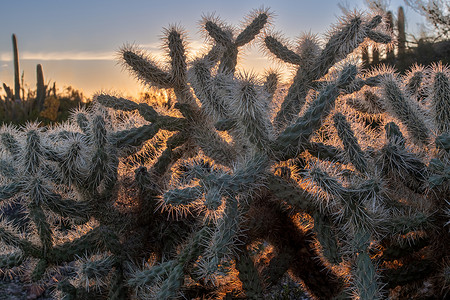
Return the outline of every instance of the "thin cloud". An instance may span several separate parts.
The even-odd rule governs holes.
[[[160,51],[162,47],[161,48],[161,43],[148,43],[146,44],[138,44],[139,47],[144,48],[149,50]]]
[[[64,51],[42,52],[38,52],[22,51],[19,56],[20,60],[45,60],[49,61],[68,60],[115,60],[116,56],[116,52],[114,51],[94,52],[92,51]],[[150,43],[148,44],[139,44],[138,46],[158,56],[162,56],[164,52],[161,48],[161,45],[157,43]],[[11,52],[4,52],[0,54],[0,61],[12,61],[13,57]],[[201,43],[195,41],[190,43],[189,44],[189,51],[198,51],[201,47]]]
[[[140,47],[145,48],[151,50],[156,50],[154,51],[162,50],[163,46],[163,43],[161,42],[153,42],[155,43],[138,44]],[[188,40],[187,45],[188,43],[188,48],[193,50],[197,50],[203,47],[204,47],[205,44],[200,41],[194,40]]]
[[[94,52],[84,51],[76,52],[72,51],[50,52],[34,52],[24,51],[20,53],[20,59],[23,60],[114,60],[115,53],[111,51],[107,52]],[[0,61],[12,61],[12,53],[0,53]]]

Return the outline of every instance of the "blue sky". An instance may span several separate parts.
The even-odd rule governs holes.
[[[229,24],[238,25],[251,10],[262,6],[267,7],[274,13],[273,28],[284,33],[286,37],[293,38],[304,32],[323,34],[341,13],[338,7],[338,2],[350,8],[365,8],[363,0],[334,1],[330,0],[252,1],[237,0],[219,1],[186,1],[174,0],[168,1],[120,0],[79,0],[75,1],[63,0],[7,0],[2,2],[2,16],[0,20],[0,81],[12,85],[12,57],[11,34],[15,33],[18,39],[21,70],[25,75],[25,82],[31,86],[35,85],[35,70],[37,62],[43,64],[45,80],[56,81],[59,86],[70,85],[82,89],[89,97],[94,91],[105,90],[122,91],[126,94],[136,94],[141,87],[113,60],[115,52],[125,43],[134,43],[142,45],[151,52],[158,52],[162,28],[172,24],[179,24],[185,28],[193,48],[198,48],[203,41],[199,30],[198,22],[202,15],[214,12]],[[406,8],[402,0],[390,0],[390,9],[396,11],[399,5],[404,5],[409,29],[414,32],[417,22],[423,22],[412,9]],[[258,69],[260,64],[256,64],[255,57],[261,55],[256,47],[246,50],[248,55],[243,58],[243,65]]]

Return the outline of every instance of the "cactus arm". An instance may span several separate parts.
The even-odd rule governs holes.
[[[265,37],[264,42],[265,45],[272,54],[279,59],[287,63],[293,64],[296,65],[300,65],[302,64],[302,60],[300,56],[298,54],[291,50],[286,46],[281,43],[276,37],[269,35]]]
[[[315,212],[316,206],[314,203],[314,196],[305,191],[301,187],[290,184],[281,178],[274,176],[268,176],[267,180],[268,182],[268,187],[275,197],[279,198],[281,200],[286,202],[296,208],[311,215]]]
[[[435,138],[435,140],[436,148],[441,149],[445,151],[450,152],[450,134],[443,134]]]
[[[425,192],[426,181],[428,177],[429,172],[425,164],[416,156],[412,153],[410,153],[403,149],[395,143],[389,143],[381,149],[379,164],[383,173],[396,179],[398,179],[411,189],[418,193],[422,193]]]
[[[413,261],[408,264],[395,269],[387,269],[382,271],[382,279],[386,284],[385,288],[393,288],[397,286],[402,286],[414,281],[416,281],[425,278],[434,271],[433,270],[436,266],[433,261],[428,259]]]
[[[341,158],[345,155],[344,154],[341,150],[333,146],[324,144],[319,142],[311,142],[307,144],[304,147],[310,154],[322,160],[326,160],[344,162]]]
[[[214,275],[214,273],[218,272],[218,268],[230,257],[235,249],[236,240],[240,231],[239,224],[239,219],[241,215],[240,209],[238,207],[237,199],[231,197],[227,199],[225,210],[223,217],[217,220],[217,223],[215,228],[211,234],[209,242],[209,246],[204,256],[201,261],[201,276],[207,278]]]
[[[132,277],[128,280],[128,284],[133,287],[141,288],[151,284],[153,282],[159,278],[164,276],[167,272],[175,267],[176,261],[172,260],[170,261],[164,262],[158,265],[153,266],[151,269],[138,272],[134,273]]]
[[[14,229],[10,228],[10,226],[2,220],[2,225],[3,225],[0,229],[0,240],[6,244],[10,246],[17,247],[22,251],[25,257],[28,256],[40,258],[42,254],[41,249],[27,240],[17,234]]]
[[[191,239],[188,239],[188,242],[176,259],[170,260],[156,265],[147,270],[137,271],[133,275],[128,281],[128,285],[138,288],[144,288],[150,285],[156,281],[162,282],[157,297],[159,299],[166,298],[170,296],[176,296],[180,287],[184,280],[184,274],[183,270],[189,266],[200,254],[200,252],[204,247],[201,242],[207,237],[209,233],[208,226],[205,226],[195,233]]]
[[[364,38],[368,36],[368,32],[375,27],[381,22],[381,18],[378,16],[372,19],[369,23],[363,24],[360,17],[355,17],[348,20],[344,25],[331,36],[325,47],[317,58],[310,71],[304,74],[302,69],[298,69],[292,85],[290,86],[289,91],[282,103],[282,106],[275,119],[277,128],[282,128],[291,121],[292,117],[298,114],[304,103],[308,88],[314,81],[324,76],[333,65],[344,58],[355,49],[363,42]],[[386,42],[389,42],[388,37],[383,35]],[[281,49],[281,44],[274,48]]]
[[[243,133],[248,137],[249,141],[253,144],[260,150],[267,151],[267,145],[269,144],[271,127],[269,122],[267,122],[268,118],[267,112],[264,106],[260,99],[262,98],[254,83],[252,82],[252,78],[243,78],[238,84],[232,101],[230,104],[230,108],[233,113],[231,114],[237,117],[237,126],[243,129]]]
[[[53,247],[53,238],[52,231],[48,222],[46,216],[42,207],[33,203],[28,204],[29,215],[30,219],[35,223],[42,245],[42,250],[44,254],[44,257],[46,257]]]
[[[205,154],[213,159],[218,163],[227,166],[231,166],[233,161],[235,160],[238,155],[237,150],[220,136],[216,131],[209,128],[199,127],[195,127],[195,131],[190,134],[193,134],[193,138],[197,144],[203,150]]]
[[[450,132],[450,95],[450,72],[444,73],[446,72],[438,70],[440,71],[435,73],[433,77],[432,98],[432,106],[434,118],[434,122],[437,129],[437,134],[445,134]]]
[[[281,160],[292,158],[297,155],[299,151],[308,141],[313,132],[320,128],[322,122],[330,112],[334,106],[334,103],[339,94],[339,88],[347,86],[354,78],[356,70],[354,66],[348,66],[341,74],[337,83],[329,84],[321,91],[319,95],[312,103],[301,117],[292,125],[286,128],[277,138],[273,146],[273,150],[276,156]]]
[[[154,85],[160,88],[172,88],[172,81],[171,83],[172,76],[167,72],[160,69],[157,65],[150,57],[146,57],[144,54],[137,50],[130,47],[122,49],[122,56],[127,65],[134,74],[139,79],[145,83],[150,85]]]
[[[115,109],[116,110],[127,111],[131,111],[135,110],[139,108],[139,104],[130,100],[126,99],[122,97],[117,97],[109,95],[104,94],[100,94],[96,96],[96,100],[101,104],[106,107]]]
[[[204,27],[205,29],[208,33],[211,38],[213,38],[216,43],[226,46],[230,45],[232,42],[230,35],[222,29],[219,25],[214,22],[210,20],[209,20],[205,22]]]
[[[245,294],[248,299],[261,299],[263,294],[262,285],[259,274],[258,270],[256,268],[252,259],[246,250],[242,250],[245,251],[239,256],[236,267],[239,272],[239,278],[242,283]]]
[[[251,23],[247,25],[245,29],[241,31],[241,32],[236,38],[234,44],[235,42],[236,47],[240,47],[250,42],[255,39],[255,38],[260,32],[268,22],[269,15],[267,11],[264,11],[259,14],[255,17],[253,19]]]
[[[202,110],[208,115],[210,115],[217,119],[228,118],[229,116],[226,100],[229,89],[233,86],[229,79],[224,76],[219,83],[211,76],[210,68],[212,67],[210,62],[203,59],[201,59],[194,62],[190,72],[191,76],[191,84],[196,94],[202,105]]]
[[[314,231],[319,242],[321,246],[324,257],[332,264],[338,264],[342,262],[341,250],[338,243],[337,238],[333,231],[332,220],[327,216],[316,212],[313,216],[314,216]]]
[[[429,245],[430,241],[429,238],[418,238],[411,241],[411,240],[407,242],[403,241],[397,244],[393,243],[387,246],[382,255],[380,259],[382,261],[392,261],[400,259],[406,255],[411,254]]]
[[[306,143],[314,131],[318,129],[327,115],[329,114],[334,105],[334,102],[339,93],[337,87],[334,85],[330,85],[323,89],[317,99],[316,98],[302,117],[298,118],[294,124],[286,128],[277,138],[272,149],[278,156],[280,160],[286,160],[295,157],[299,151],[299,145]]]
[[[167,45],[169,50],[169,54],[171,66],[171,70],[172,84],[178,88],[183,89],[187,88],[186,82],[187,68],[185,48],[182,36],[181,30],[174,27],[170,27],[166,32],[167,38]]]
[[[279,75],[277,72],[273,71],[269,71],[266,75],[263,87],[264,91],[269,94],[267,104],[271,103],[276,92],[278,83],[279,81]]]
[[[202,194],[202,189],[201,191],[200,187],[196,186],[197,187],[191,187],[180,189],[173,189],[166,192],[163,196],[163,201],[165,205],[175,206],[175,207],[180,205],[184,206],[188,205],[199,198]]]
[[[427,144],[430,137],[430,132],[423,119],[424,119],[423,114],[417,105],[413,103],[406,96],[399,86],[396,80],[391,76],[387,76],[383,82],[384,102],[385,100],[386,110],[400,120],[406,127],[411,138],[414,143],[422,145]]]
[[[159,157],[155,164],[154,164],[152,168],[152,172],[160,176],[166,173],[172,164],[176,162],[183,155],[183,151],[177,151],[177,148],[183,145],[187,141],[188,137],[183,133],[177,133],[168,139],[167,143],[167,147]]]
[[[3,201],[8,199],[14,196],[19,193],[23,189],[23,185],[19,183],[15,182],[12,183],[0,186],[0,201]]]
[[[219,131],[229,131],[235,128],[236,123],[236,119],[231,119],[231,118],[229,119],[222,119],[218,121],[214,124],[215,129]]]
[[[3,87],[6,93],[6,97],[5,102],[8,103],[6,102],[10,101],[14,99],[14,96],[11,90],[11,88],[4,83],[3,82]]]
[[[317,57],[316,62],[313,68],[313,80],[317,79],[326,74],[330,67],[340,60],[344,58],[360,45],[359,44],[363,42],[369,31],[377,26],[381,21],[381,17],[376,15],[373,19],[364,25],[361,18],[357,16],[353,16],[344,23],[330,38],[319,56]]]
[[[116,252],[120,249],[120,245],[116,235],[109,230],[103,227],[97,227],[90,231],[86,234],[78,238],[60,245],[55,246],[49,254],[47,258],[50,262],[56,264],[73,261],[82,253],[87,255],[91,255],[95,253],[99,250],[109,250],[112,252]]]
[[[23,262],[25,257],[24,256],[22,252],[18,251],[19,252],[15,252],[7,254],[0,255],[0,269],[12,269],[12,268],[20,266]]]
[[[397,22],[398,38],[397,36],[398,44],[397,42],[398,48],[398,56],[400,59],[404,59],[404,57],[406,49],[406,38],[405,21],[405,17],[403,7],[400,6],[398,9]]]
[[[42,259],[40,259],[34,268],[31,274],[31,279],[35,282],[41,280],[48,266],[48,261],[44,258]]]
[[[159,132],[159,127],[155,123],[150,125],[144,125],[137,128],[133,128],[114,133],[111,137],[111,144],[120,149],[131,147],[136,147],[142,145],[145,141],[149,140],[155,136]]]
[[[348,158],[359,172],[363,173],[368,172],[368,165],[367,160],[351,128],[349,123],[346,120],[345,116],[337,112],[333,117],[335,126],[337,130],[339,138],[342,140]]]
[[[85,114],[80,112],[75,115],[75,117],[77,124],[84,134],[87,134],[89,126],[89,121],[86,116]]]
[[[24,166],[27,173],[31,174],[35,174],[38,172],[42,159],[42,155],[41,140],[39,136],[35,130],[32,130],[27,133],[26,145],[24,149]]]
[[[149,122],[155,123],[155,125],[162,129],[172,131],[178,131],[183,129],[188,124],[184,118],[179,118],[161,115],[156,112],[154,108],[145,103],[136,103],[127,99],[102,94],[97,96],[97,101],[104,106],[124,111],[132,111],[137,110],[144,119]],[[139,135],[138,131],[128,130],[129,134],[132,136],[135,134]],[[144,131],[148,131],[149,125],[144,125],[148,127],[145,127],[140,130]],[[126,130],[122,134],[126,136]],[[123,135],[120,133],[114,133],[117,135]]]
[[[281,129],[291,122],[293,120],[295,115],[299,113],[304,104],[306,100],[306,96],[309,89],[309,85],[311,84],[312,80],[311,80],[299,69],[293,80],[292,84],[289,88],[288,93],[282,102],[280,110],[278,111],[274,121],[275,128]]]
[[[51,193],[47,199],[45,206],[46,208],[58,214],[63,217],[69,217],[80,220],[86,223],[89,219],[89,215],[90,203],[86,201],[76,201],[69,199],[63,199],[60,194]]]
[[[362,252],[357,255],[355,263],[355,269],[354,274],[355,280],[354,284],[357,291],[358,296],[362,299],[382,299],[380,295],[380,289],[378,281],[378,276],[374,265],[369,256],[366,252]]]
[[[12,154],[15,158],[20,153],[19,151],[20,147],[19,143],[13,135],[9,133],[2,133],[1,136],[1,141],[4,146],[8,152]]]
[[[374,87],[379,85],[382,77],[382,75],[377,75],[370,77],[363,79],[365,78],[356,78],[354,82],[347,87],[344,91],[345,94],[351,94],[360,91],[363,87],[367,86],[370,87]]]

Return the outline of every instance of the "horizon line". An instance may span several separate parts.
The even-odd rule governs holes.
[[[79,61],[83,60],[87,61],[92,60],[109,60],[116,61],[119,50],[114,51],[54,51],[48,52],[38,51],[40,52],[26,51],[20,52],[19,56],[19,60],[36,60],[53,61],[70,60]],[[162,44],[158,43],[143,44],[131,43],[127,43],[120,47],[128,45],[134,45],[139,48],[158,58],[163,58],[165,55],[165,51]],[[204,44],[199,41],[190,41],[188,51],[191,52],[197,52],[204,48]],[[9,52],[0,52],[0,62],[13,62],[13,53]]]

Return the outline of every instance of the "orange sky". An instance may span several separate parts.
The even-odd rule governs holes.
[[[114,59],[116,51],[124,43],[130,42],[141,45],[153,54],[161,53],[160,46],[161,29],[169,24],[179,24],[186,29],[192,50],[198,50],[203,44],[198,22],[202,15],[215,12],[227,23],[238,26],[249,12],[256,8],[269,7],[274,14],[271,30],[283,32],[292,41],[303,32],[312,32],[323,38],[326,32],[342,13],[336,4],[341,3],[349,9],[366,9],[365,0],[315,0],[282,1],[278,0],[234,0],[222,1],[200,0],[186,2],[178,0],[162,1],[135,0],[131,1],[111,0],[83,0],[71,1],[49,0],[38,1],[32,0],[21,0],[2,3],[4,13],[1,18],[0,35],[0,82],[13,86],[13,72],[11,34],[15,33],[18,40],[21,73],[24,72],[24,83],[33,89],[36,81],[36,66],[39,62],[43,66],[45,82],[55,82],[59,88],[70,85],[75,88],[82,89],[87,97],[91,97],[93,93],[101,91],[114,91],[133,96],[137,96],[143,87],[117,63]],[[241,67],[248,71],[260,72],[275,65],[262,55],[255,44],[251,49],[245,48],[241,60]],[[418,22],[417,15],[412,10],[405,6],[405,13],[411,29]],[[404,0],[385,0],[390,4],[389,9],[395,12],[400,5],[404,5]]]
[[[56,81],[57,88],[62,88],[70,85],[75,88],[82,89],[86,97],[91,97],[93,93],[103,91],[118,92],[126,96],[135,97],[146,88],[136,81],[114,58],[115,53],[105,53],[104,59],[98,59],[98,55],[89,60],[89,53],[84,53],[82,59],[77,59],[73,56],[67,59],[71,53],[49,53],[40,55],[36,54],[30,55],[26,53],[21,54],[20,63],[21,72],[24,72],[24,82],[30,88],[35,88],[36,80],[36,65],[39,63],[43,66],[45,83],[52,83]],[[243,54],[240,58],[241,66],[246,71],[252,70],[257,73],[261,73],[265,70],[272,67],[280,69],[280,65],[265,57],[259,51],[255,45],[253,47],[245,49]],[[6,84],[12,87],[13,83],[13,67],[12,62],[2,62],[3,65],[0,72],[1,77]],[[60,59],[55,59],[57,54]],[[160,57],[162,58],[161,52],[159,52]]]

